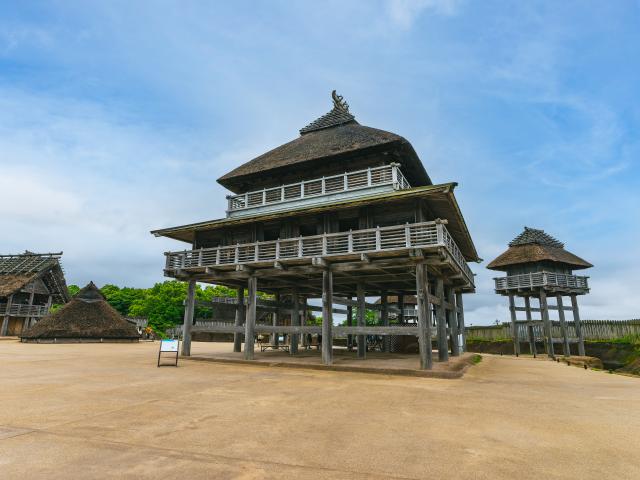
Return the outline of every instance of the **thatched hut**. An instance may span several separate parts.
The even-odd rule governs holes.
[[[44,318],[34,326],[22,334],[21,338],[23,342],[50,343],[116,342],[135,342],[139,341],[139,335],[135,327],[122,318],[120,314],[108,303],[103,295],[93,282],[90,282],[68,303],[60,309]]]

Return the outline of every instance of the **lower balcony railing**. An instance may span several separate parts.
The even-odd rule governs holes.
[[[547,286],[554,287],[560,287],[576,289],[588,289],[588,276],[578,276],[574,275],[549,272],[537,272],[527,274],[515,275],[504,277],[494,278],[496,290],[504,290]]]
[[[217,266],[313,257],[326,257],[357,253],[372,253],[402,249],[441,246],[448,251],[469,282],[473,285],[473,274],[461,252],[443,223],[434,221],[427,222],[319,235],[212,248],[205,248],[188,251],[166,253],[166,270],[176,270],[194,267]]]
[[[4,316],[7,315],[11,316],[30,317],[42,317],[48,313],[48,306],[33,305],[13,304],[7,308],[7,304],[0,304],[0,316]]]

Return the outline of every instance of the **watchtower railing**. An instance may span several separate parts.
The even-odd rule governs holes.
[[[539,272],[494,278],[495,286],[495,290],[505,290],[538,287],[561,287],[575,289],[588,289],[588,278],[590,277],[542,271],[544,272]]]
[[[343,174],[299,182],[261,190],[248,192],[240,195],[228,196],[228,211],[231,212],[303,199],[313,197],[343,192],[360,190],[376,186],[391,185],[396,190],[412,188],[400,170],[398,163],[392,164],[349,172]]]
[[[10,316],[31,317],[42,317],[48,313],[48,306],[33,305],[11,304],[7,309],[7,305],[8,304],[4,303],[0,305],[0,316],[4,316],[6,315]]]
[[[360,253],[370,253],[402,249],[436,246],[444,247],[470,283],[474,285],[474,276],[463,255],[443,223],[439,221],[417,223],[333,233],[235,245],[166,253],[166,270],[177,270],[194,267],[209,267],[300,258],[321,257]]]

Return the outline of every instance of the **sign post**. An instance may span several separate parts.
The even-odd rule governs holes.
[[[179,340],[175,339],[169,340],[160,340],[160,346],[158,356],[158,367],[163,366],[173,366],[177,367],[178,363]],[[175,355],[175,364],[161,364],[161,359],[162,353],[168,353],[172,354],[171,356]]]

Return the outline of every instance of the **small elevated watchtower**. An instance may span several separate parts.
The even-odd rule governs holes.
[[[564,244],[541,230],[525,227],[523,232],[509,243],[509,249],[488,264],[487,268],[506,272],[506,276],[494,278],[496,293],[509,297],[509,301],[515,354],[520,355],[520,341],[529,339],[531,351],[535,356],[535,332],[541,325],[547,354],[554,359],[554,329],[548,311],[557,309],[564,356],[570,356],[570,343],[577,343],[579,355],[584,356],[584,337],[581,329],[577,296],[589,293],[588,277],[574,275],[572,271],[592,267],[593,265],[564,249]],[[573,311],[574,325],[568,325],[565,319],[565,310]],[[522,322],[517,320],[517,311],[525,311],[526,321]],[[571,307],[564,307],[563,296],[570,296]],[[524,306],[516,306],[516,297],[524,298]],[[531,312],[540,312],[541,320],[533,320]],[[539,307],[531,307],[531,298],[538,299]],[[549,305],[548,300],[551,296],[556,298],[556,305]]]

